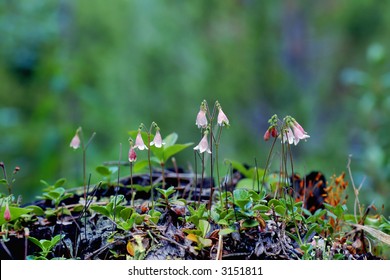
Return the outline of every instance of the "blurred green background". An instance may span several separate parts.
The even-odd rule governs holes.
[[[208,0],[192,1],[170,0],[109,1],[61,0],[12,1],[0,0],[0,158],[6,165],[9,177],[15,165],[21,167],[14,185],[14,193],[23,195],[26,202],[41,191],[40,178],[52,183],[59,178],[67,177],[69,186],[82,185],[81,151],[69,149],[69,143],[77,128],[82,125],[86,139],[95,131],[96,136],[88,149],[87,172],[92,174],[92,183],[102,179],[92,171],[105,161],[118,159],[119,143],[123,143],[123,159],[126,160],[128,131],[137,129],[139,124],[157,121],[163,135],[173,132],[179,133],[179,143],[199,142],[200,136],[194,122],[201,100],[206,99],[210,106],[218,99],[231,122],[231,128],[223,132],[220,156],[252,164],[255,157],[260,167],[264,167],[270,144],[263,141],[268,119],[274,114],[294,116],[310,134],[311,138],[293,149],[296,170],[303,173],[318,169],[328,177],[346,170],[348,156],[352,154],[352,170],[356,186],[364,180],[360,198],[366,205],[372,202],[378,207],[385,203],[385,211],[389,214],[390,144],[389,124],[390,94],[390,1],[355,0],[351,1],[264,1],[246,0],[224,1]],[[194,163],[192,148],[178,157],[178,163],[185,168]]]

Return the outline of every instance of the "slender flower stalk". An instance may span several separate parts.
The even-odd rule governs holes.
[[[72,139],[70,144],[70,148],[77,149],[81,147],[83,152],[83,172],[84,192],[84,200],[87,201],[86,196],[87,196],[86,169],[86,152],[89,145],[92,140],[96,134],[94,131],[87,143],[85,145],[84,143],[82,135],[82,129],[80,126],[76,131],[75,135]]]
[[[131,206],[134,207],[134,203],[135,193],[133,186],[133,165],[137,159],[137,155],[134,148],[134,144],[132,139],[130,138],[129,137],[129,141],[130,147],[128,157],[130,169],[130,186],[132,194],[131,195]]]
[[[222,193],[220,177],[219,170],[219,159],[218,161],[219,153],[219,147],[222,130],[223,126],[229,127],[230,123],[219,102],[217,101],[216,100],[215,106],[218,110],[217,123],[219,126],[217,137],[214,142],[215,144],[215,155],[216,163],[217,181],[220,197],[221,205],[222,203]]]
[[[148,152],[148,158],[149,172],[151,191],[151,197],[152,209],[154,209],[154,189],[152,169],[151,155],[151,151],[150,147],[154,145],[155,147],[160,148],[165,144],[162,140],[158,125],[154,122],[153,121],[148,131],[145,126],[142,122],[139,127],[135,142],[134,149],[145,150],[149,151]],[[145,130],[147,133],[147,142],[146,145],[142,137],[142,130]],[[153,141],[151,141],[151,132],[153,128],[154,128],[156,132]],[[130,153],[129,155],[129,161],[130,159]],[[165,182],[165,180],[163,177],[163,181]]]
[[[15,167],[12,173],[10,180],[7,176],[6,168],[4,162],[0,162],[0,167],[3,171],[3,181],[7,187],[9,195],[13,194],[12,193],[12,186],[15,181],[15,175],[20,171],[20,167],[18,166]]]
[[[265,174],[268,168],[269,161],[277,136],[281,141],[281,157],[279,177],[279,185],[283,187],[283,186],[287,185],[288,175],[288,158],[290,158],[290,162],[293,181],[292,184],[294,187],[294,170],[292,153],[291,146],[292,144],[297,145],[300,140],[305,140],[310,137],[307,133],[297,121],[291,116],[286,116],[281,122],[275,114],[269,121],[268,121],[270,125],[264,135],[264,140],[268,141],[272,135],[275,139],[272,145],[270,153],[267,160],[266,167],[263,177],[263,185],[264,183]],[[292,196],[289,196],[290,201],[291,205],[292,219],[295,227],[300,244],[303,244],[300,236],[298,227],[297,222],[295,218],[294,206],[294,202]],[[279,190],[280,189],[276,187],[275,194],[275,198]],[[286,197],[286,189],[282,189],[284,190],[282,194]],[[288,214],[288,209],[286,209],[286,214]]]
[[[150,144],[150,146],[154,146],[157,148],[162,148],[163,145],[165,145],[165,143],[163,140],[160,132],[160,128],[158,127],[156,123],[151,124],[154,126],[156,132],[153,140]],[[160,161],[161,170],[162,174],[162,188],[165,189],[166,182],[165,179],[165,165],[164,161]]]
[[[194,150],[198,152],[202,159],[202,180],[203,182],[204,160],[205,152],[211,154],[210,159],[210,177],[214,179],[214,164],[216,164],[217,179],[217,183],[220,194],[220,199],[222,202],[222,195],[221,184],[219,175],[219,171],[218,152],[222,128],[226,126],[228,127],[230,123],[219,102],[216,101],[212,110],[210,112],[207,102],[203,100],[196,118],[196,125],[200,128],[203,133],[203,136],[198,145],[194,147]],[[215,188],[211,187],[210,198],[208,208],[211,209],[213,195]],[[218,131],[216,135],[214,132],[213,127],[215,118],[218,126]],[[218,110],[218,114],[216,114],[216,110]]]

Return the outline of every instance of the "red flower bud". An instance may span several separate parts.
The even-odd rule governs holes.
[[[269,140],[270,136],[270,131],[271,130],[267,129],[264,135],[264,140],[267,141]]]

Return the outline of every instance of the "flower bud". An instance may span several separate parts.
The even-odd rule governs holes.
[[[7,202],[5,207],[4,216],[5,221],[9,222],[11,219],[11,214],[9,209],[8,202]]]

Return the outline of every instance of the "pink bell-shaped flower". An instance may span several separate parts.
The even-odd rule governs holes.
[[[229,126],[229,121],[227,117],[221,108],[219,106],[219,112],[217,117],[217,121],[218,125],[223,126]]]
[[[150,144],[150,146],[154,146],[153,145],[157,148],[160,148],[165,144],[162,139],[159,129],[158,130],[157,128],[156,133],[153,140]]]
[[[80,146],[81,142],[80,138],[78,134],[79,132],[79,130],[77,130],[76,133],[72,139],[70,143],[70,147],[74,149],[78,149]]]
[[[205,151],[211,154],[210,148],[209,146],[207,137],[208,133],[205,133],[203,137],[199,143],[195,148],[194,146],[194,150],[198,150],[200,154],[201,153],[204,153]]]
[[[196,123],[195,123],[198,127],[199,128],[206,128],[208,123],[206,114],[207,110],[206,108],[205,101],[203,101],[200,107],[200,109],[197,115],[196,119]]]
[[[142,138],[141,131],[139,131],[136,138],[135,143],[134,149],[135,148],[139,148],[137,149],[142,150],[146,149],[147,151],[148,147],[145,144]]]
[[[290,144],[294,143],[294,146],[298,144],[300,140],[305,140],[310,137],[307,133],[302,127],[294,118],[290,117],[288,117],[286,122],[287,126],[284,137],[283,142],[288,141],[289,145]]]

